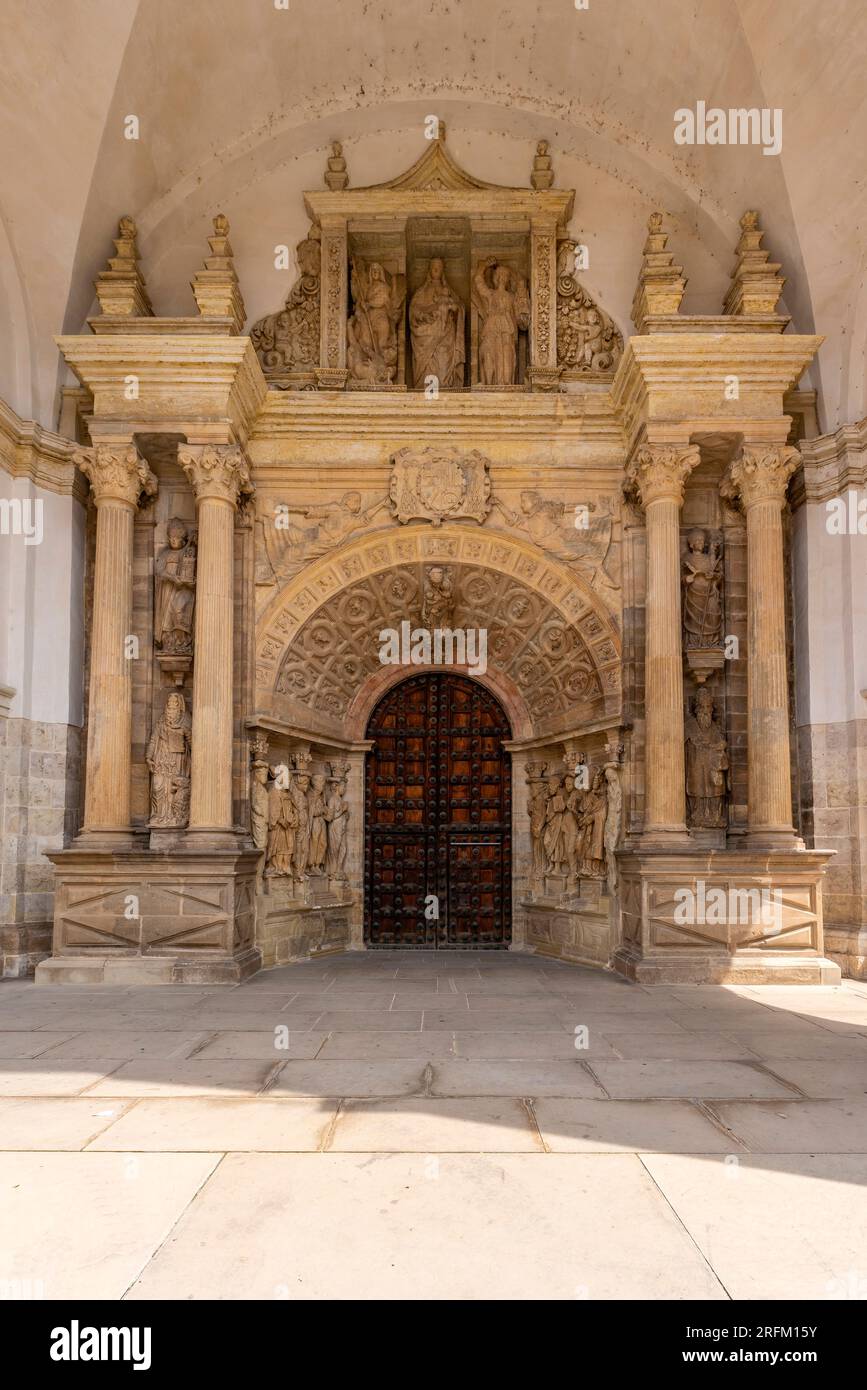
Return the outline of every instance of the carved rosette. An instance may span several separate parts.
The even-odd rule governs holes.
[[[731,503],[741,502],[746,510],[758,502],[770,501],[778,504],[781,510],[785,502],[788,483],[800,460],[800,453],[794,446],[772,445],[744,445],[740,456],[732,461],[720,486],[721,495]]]
[[[157,479],[133,444],[117,446],[98,444],[90,448],[75,450],[72,461],[88,479],[97,507],[109,500],[124,503],[134,508],[143,500],[155,496],[157,491]]]
[[[685,482],[700,460],[700,453],[697,446],[685,445],[653,445],[645,444],[637,451],[628,465],[624,489],[628,497],[639,499],[645,509],[653,503],[662,500],[673,500],[682,505]]]
[[[254,490],[248,464],[239,445],[209,445],[185,446],[178,449],[178,460],[192,486],[198,501],[214,499],[228,502],[233,508],[237,507],[241,498],[251,495]]]

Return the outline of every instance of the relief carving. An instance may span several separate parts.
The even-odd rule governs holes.
[[[557,364],[568,371],[588,375],[608,375],[616,369],[623,352],[623,337],[611,317],[597,305],[575,276],[575,253],[579,243],[568,240],[559,242],[557,272]]]
[[[423,627],[431,631],[440,628],[450,628],[452,624],[455,599],[453,585],[449,570],[439,566],[434,566],[426,574],[421,612],[421,622]]]
[[[513,512],[496,496],[492,503],[500,512],[508,528],[525,534],[536,546],[585,574],[594,589],[605,591],[620,590],[619,582],[606,568],[611,549],[614,514],[608,501],[599,510],[596,503],[589,503],[580,513],[561,501],[545,498],[536,490],[523,490],[520,495],[520,512]]]
[[[468,517],[482,523],[490,510],[490,490],[489,461],[476,450],[465,453],[453,447],[428,446],[422,449],[404,448],[393,456],[389,495],[393,517],[402,524],[418,519],[431,520],[436,527],[445,519]]]
[[[163,713],[152,733],[146,753],[146,760],[151,776],[150,799],[150,826],[158,828],[184,827],[189,819],[190,794],[191,738],[191,723],[184,698],[178,691],[172,691],[167,698]]]
[[[412,353],[413,387],[423,390],[431,377],[435,378],[440,390],[464,386],[465,354],[465,308],[446,278],[442,258],[435,257],[430,262],[425,280],[413,295],[410,302],[409,319]]]
[[[479,379],[483,385],[493,386],[514,385],[516,380],[518,332],[530,327],[530,300],[526,280],[516,276],[509,266],[498,263],[495,257],[489,257],[478,269],[473,280],[473,301],[480,320],[479,355]]]
[[[310,235],[299,243],[295,253],[300,275],[290,290],[282,310],[261,319],[250,329],[250,336],[266,380],[286,387],[292,372],[311,372],[318,365],[320,348],[321,251],[318,228],[313,228]]]
[[[727,744],[723,731],[714,716],[714,701],[706,686],[700,686],[693,703],[693,712],[687,718],[685,724],[686,770],[686,787],[689,817],[689,823],[693,828],[722,829],[727,825],[726,800],[729,783],[729,761]]]
[[[305,566],[340,545],[356,532],[366,529],[378,513],[385,508],[387,499],[383,498],[366,510],[362,510],[360,492],[348,490],[338,501],[301,508],[278,504],[272,512],[261,512],[257,518],[264,552],[257,555],[257,582],[272,582],[289,578]]]
[[[346,882],[347,835],[349,811],[345,798],[349,767],[348,763],[334,762],[329,765],[331,774],[327,779],[330,790],[326,802],[324,811],[327,832],[326,871],[329,880],[335,882]]]
[[[398,347],[397,328],[402,315],[405,297],[405,277],[401,275],[389,276],[381,264],[375,261],[368,265],[352,259],[351,289],[355,310],[347,324],[347,363],[351,380],[366,385],[394,384],[398,363]]]
[[[155,565],[155,592],[154,641],[160,651],[170,655],[191,654],[193,645],[196,562],[196,543],[186,523],[177,517],[167,522],[167,545],[158,554]]]

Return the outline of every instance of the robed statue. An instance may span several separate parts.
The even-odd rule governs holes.
[[[375,261],[367,265],[353,259],[351,281],[354,311],[347,324],[347,361],[351,379],[370,385],[394,383],[398,362],[397,325],[402,313],[405,296],[405,277],[398,275],[389,276],[381,264]]]
[[[415,292],[410,302],[409,319],[412,350],[413,386],[423,390],[431,377],[435,378],[440,389],[457,388],[464,386],[465,342],[465,309],[446,279],[443,259],[432,258],[425,280]]]
[[[178,691],[172,691],[168,696],[163,713],[152,733],[146,753],[146,762],[151,774],[150,803],[150,826],[160,828],[185,826],[189,816],[190,794],[191,726],[184,698]]]
[[[714,716],[714,701],[707,688],[701,685],[694,700],[694,712],[687,718],[685,726],[686,754],[686,787],[690,826],[697,828],[726,828],[726,795],[728,787],[729,762],[726,739]]]
[[[196,564],[196,545],[190,534],[186,523],[178,518],[172,518],[167,525],[167,546],[158,554],[155,565],[155,603],[154,638],[157,646],[163,653],[184,654],[192,652]]]
[[[518,331],[530,328],[530,302],[526,281],[514,276],[510,268],[489,257],[478,269],[473,280],[474,303],[480,318],[479,355],[479,377],[483,385],[503,386],[516,384]]]
[[[722,566],[718,543],[713,541],[708,545],[704,531],[698,528],[691,531],[687,538],[687,551],[682,564],[683,602],[683,623],[687,648],[714,647],[720,642],[722,625]]]

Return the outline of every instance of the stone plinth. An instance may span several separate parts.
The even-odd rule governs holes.
[[[613,944],[608,898],[603,895],[593,900],[580,898],[566,905],[557,906],[540,900],[525,900],[520,905],[524,912],[526,924],[526,946],[539,954],[576,963],[603,966],[608,965]]]
[[[36,983],[236,983],[261,967],[261,954],[254,942],[255,910],[255,879],[258,851],[209,849],[206,853],[175,844],[170,853],[143,849],[89,849],[76,846],[49,856],[55,866],[54,955],[37,967]]]
[[[268,892],[259,897],[257,913],[257,946],[261,954],[263,968],[267,968],[314,956],[348,949],[350,942],[355,903],[351,896],[344,899],[337,893],[311,892],[306,902],[300,900],[287,881],[270,879]],[[315,886],[321,881],[310,880]]]
[[[841,977],[839,967],[824,955],[821,895],[822,874],[831,855],[822,851],[775,850],[759,854],[746,851],[661,852],[620,850],[622,934],[613,958],[614,968],[638,983],[837,984]]]

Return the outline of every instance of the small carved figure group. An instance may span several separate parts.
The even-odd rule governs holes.
[[[325,877],[334,882],[346,881],[347,824],[349,811],[345,798],[349,765],[338,762],[330,763],[330,775],[309,772],[310,755],[303,752],[292,756],[291,765],[270,766],[260,758],[253,763],[253,780],[251,790],[251,826],[254,843],[265,852],[265,875],[290,877],[298,884],[309,878]]]
[[[613,763],[592,772],[581,763],[568,773],[549,772],[547,764],[528,764],[529,810],[534,880],[541,882],[545,876],[560,876],[574,883],[580,878],[608,879],[612,892],[616,886],[616,861],[613,855],[619,839],[622,797],[617,766]]]

